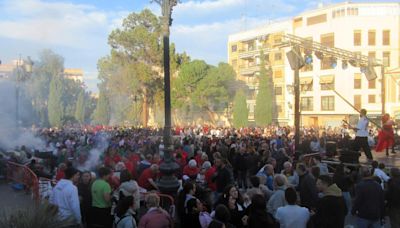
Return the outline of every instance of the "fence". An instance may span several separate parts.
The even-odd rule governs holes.
[[[12,162],[7,162],[7,179],[15,182],[21,184],[23,184],[26,191],[31,191],[32,193],[33,198],[35,202],[39,202],[40,198],[39,197],[39,182],[37,177],[35,173],[30,169],[27,166]]]

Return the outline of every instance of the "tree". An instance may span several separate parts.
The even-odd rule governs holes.
[[[246,98],[245,94],[243,90],[239,90],[236,94],[234,99],[233,106],[233,124],[235,128],[246,127],[247,127],[248,123],[248,115],[249,111],[247,107]]]
[[[97,103],[96,108],[93,113],[93,117],[92,119],[94,124],[107,125],[109,124],[111,116],[109,102],[107,98],[106,92],[101,87],[100,91],[99,96]]]
[[[220,112],[227,108],[229,102],[232,101],[232,97],[234,96],[234,92],[229,88],[235,87],[235,80],[236,76],[235,72],[232,67],[228,64],[224,63],[220,63],[217,67],[211,67],[208,71],[206,77],[199,81],[194,92],[192,93],[191,97],[193,104],[200,108],[208,113],[210,120],[214,123],[215,121],[214,116],[215,112]]]
[[[32,99],[32,103],[36,113],[37,118],[36,122],[39,122],[39,125],[43,126],[47,126],[48,122],[48,106],[50,90],[50,83],[54,77],[59,77],[61,72],[63,72],[64,68],[64,61],[63,57],[59,55],[48,49],[44,49],[39,55],[39,60],[35,62],[33,72],[31,77],[29,83],[25,83],[28,85],[28,90]]]
[[[52,127],[61,127],[63,123],[64,113],[64,106],[62,98],[63,96],[63,80],[61,76],[60,75],[58,76],[54,76],[51,81],[50,86],[48,109],[49,122]]]
[[[258,92],[256,99],[256,103],[254,112],[256,125],[260,126],[264,126],[268,125],[272,123],[272,115],[273,111],[272,106],[272,101],[273,95],[272,97],[271,78],[271,69],[267,70],[265,66],[265,57],[263,52],[261,52],[260,59],[261,60],[260,73],[258,77],[259,81]]]
[[[85,119],[85,92],[82,90],[79,94],[78,99],[76,103],[75,114],[75,119],[81,124],[83,124]]]

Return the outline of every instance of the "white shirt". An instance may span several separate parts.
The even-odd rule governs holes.
[[[389,181],[390,178],[385,172],[378,168],[374,169],[374,174],[372,175],[379,177],[381,181],[381,185],[383,189],[384,187],[384,183]]]
[[[61,179],[54,188],[51,196],[50,197],[50,203],[58,206],[58,211],[60,218],[65,219],[71,217],[75,218],[75,222],[80,225],[81,221],[80,205],[77,187],[73,184],[71,180]]]
[[[367,118],[364,116],[365,117],[361,117],[359,120],[356,128],[358,129],[356,133],[356,136],[361,137],[367,137],[369,136],[368,127],[369,122]]]
[[[276,214],[276,218],[280,224],[280,228],[305,228],[307,227],[307,223],[310,217],[310,214],[307,208],[298,206],[299,205],[286,205],[286,206],[278,208]]]

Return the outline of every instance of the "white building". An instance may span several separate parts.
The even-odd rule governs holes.
[[[274,86],[280,90],[274,98],[277,105],[276,121],[285,124],[293,124],[294,118],[294,98],[287,86],[293,84],[293,73],[286,58],[286,52],[291,49],[285,48],[281,50],[274,48],[273,43],[279,43],[279,34],[288,33],[315,41],[327,46],[341,48],[383,61],[387,72],[400,67],[400,3],[344,3],[331,5],[303,13],[289,20],[268,25],[264,27],[229,36],[228,47],[228,61],[235,69],[238,75],[238,79],[243,80],[250,86],[258,84],[253,82],[259,68],[257,60],[257,56],[263,45],[271,48],[266,50],[269,54],[270,64],[273,70],[273,78]],[[301,93],[301,105],[302,125],[313,125],[334,126],[339,125],[342,119],[351,119],[358,114],[354,109],[333,92],[332,87],[357,108],[366,108],[370,116],[379,116],[382,110],[381,81],[380,69],[376,68],[378,79],[368,82],[358,67],[356,68],[349,65],[347,69],[342,69],[342,61],[338,58],[336,67],[332,68],[330,58],[325,57],[322,62],[313,54],[313,63],[303,68],[300,73]],[[386,88],[386,111],[392,115],[400,115],[400,74],[387,74],[385,82]],[[251,113],[255,99],[254,93],[252,97],[248,97],[248,103]],[[279,63],[275,60],[277,56],[282,58]],[[236,46],[239,51],[234,51]],[[262,38],[268,36],[267,40]]]

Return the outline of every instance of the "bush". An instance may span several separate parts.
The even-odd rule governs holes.
[[[44,204],[38,206],[26,208],[22,208],[12,212],[3,211],[0,216],[0,227],[15,228],[60,228],[67,227],[73,225],[72,220],[64,220],[60,219],[57,215],[57,209],[53,206]]]

